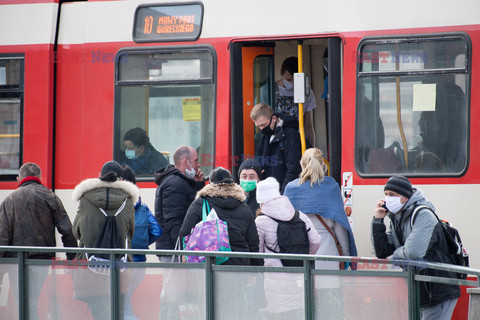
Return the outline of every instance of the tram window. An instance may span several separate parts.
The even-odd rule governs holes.
[[[356,105],[356,123],[355,164],[358,172],[363,175],[386,176],[397,173],[411,175],[444,175],[457,176],[463,174],[467,166],[468,152],[468,121],[469,71],[469,42],[465,35],[450,35],[442,37],[418,37],[410,39],[366,39],[360,43],[357,57],[358,73]]]
[[[23,94],[24,60],[23,55],[14,55],[0,56],[0,180],[14,180],[18,174],[22,159],[21,154],[21,137],[23,98]]]
[[[115,113],[114,156],[116,160],[128,165],[140,176],[150,177],[159,169],[165,167],[167,163],[173,164],[173,154],[176,148],[182,145],[188,145],[197,150],[201,164],[201,168],[205,176],[209,173],[213,164],[214,144],[214,89],[214,56],[210,48],[200,48],[188,49],[182,48],[181,50],[175,49],[152,51],[125,50],[120,52],[117,59],[117,74],[115,104]],[[140,128],[147,134],[150,144],[143,149],[138,145],[130,145],[132,141],[125,141],[126,135],[133,128]],[[128,155],[126,149],[135,150],[135,155]],[[150,150],[147,154],[144,149]]]

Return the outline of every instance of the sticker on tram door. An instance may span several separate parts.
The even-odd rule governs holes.
[[[352,205],[353,203],[352,197],[353,183],[353,173],[351,172],[344,172],[343,174],[342,189],[342,196],[344,201],[344,205]]]
[[[352,205],[353,203],[353,199],[352,192],[353,188],[344,188],[342,194],[344,202],[344,205]]]
[[[343,175],[343,181],[342,188],[346,188],[351,189],[353,186],[353,173],[351,172],[344,172]]]

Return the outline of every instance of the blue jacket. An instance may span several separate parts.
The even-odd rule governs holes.
[[[162,234],[162,230],[152,213],[146,204],[141,202],[140,197],[135,206],[135,230],[133,238],[131,244],[133,249],[148,249],[148,246],[154,242],[159,239]],[[145,255],[133,255],[133,262],[141,262],[146,261]]]
[[[314,184],[312,188],[309,182],[303,183],[299,186],[299,179],[294,180],[287,185],[283,194],[288,197],[295,209],[299,210],[307,214],[317,214],[323,217],[331,219],[337,222],[348,231],[349,237],[349,248],[351,256],[357,256],[357,250],[353,234],[347,216],[346,216],[339,186],[337,182],[333,178],[326,176],[323,182]]]

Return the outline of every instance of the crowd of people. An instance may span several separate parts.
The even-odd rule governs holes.
[[[147,249],[153,242],[158,250],[174,250],[183,248],[183,240],[202,219],[205,202],[227,226],[230,251],[270,253],[285,252],[283,236],[279,230],[292,220],[305,228],[306,253],[319,255],[356,256],[357,252],[354,236],[345,212],[339,185],[334,179],[326,175],[327,170],[322,151],[316,148],[309,148],[302,155],[297,121],[288,112],[298,116],[293,104],[283,110],[280,101],[290,101],[288,91],[293,71],[286,62],[279,85],[281,94],[274,108],[261,102],[252,109],[250,117],[263,135],[255,158],[245,160],[238,168],[239,182],[235,182],[230,171],[221,167],[213,168],[207,179],[201,170],[197,151],[191,146],[180,146],[174,151],[172,164],[151,145],[145,131],[139,127],[129,130],[124,137],[125,153],[116,161],[107,161],[102,167],[98,178],[87,179],[79,183],[73,191],[73,199],[79,203],[77,213],[72,224],[59,198],[42,184],[40,167],[33,163],[26,163],[20,168],[18,177],[19,187],[0,204],[0,245],[55,247],[55,228],[60,232],[65,247],[95,248],[106,233],[116,242],[111,248]],[[418,259],[445,262],[444,243],[438,241],[440,232],[434,216],[429,210],[420,210],[415,225],[411,225],[408,218],[414,207],[425,203],[432,207],[420,190],[413,188],[408,178],[395,176],[388,180],[385,186],[385,198],[377,202],[372,223],[372,237],[375,254],[381,258]],[[296,280],[279,273],[269,273],[262,279],[264,290],[264,305],[260,310],[266,318],[279,319],[302,318],[302,288]],[[105,305],[109,304],[108,277],[94,273],[77,272],[73,274],[75,298],[87,303],[94,319],[107,319]],[[447,319],[452,312],[460,293],[458,285],[433,284],[421,292],[422,319]],[[315,286],[316,294],[325,294],[333,299],[322,299],[322,309],[334,317],[342,313],[341,292],[337,277],[325,276],[317,279]],[[136,319],[131,302],[132,294],[145,277],[145,268],[136,268],[130,281],[124,281],[120,287],[121,314],[124,319]],[[136,175],[154,175],[157,186],[153,213],[141,199],[136,184]],[[280,259],[255,259],[232,257],[223,264],[281,267],[285,262]],[[348,268],[350,264],[317,260],[314,268],[336,270]],[[30,284],[30,297],[36,301],[46,274],[39,281]],[[67,258],[94,261],[102,260],[93,255],[78,253],[75,257],[68,253]],[[32,259],[51,259],[55,253],[32,253],[26,255]],[[147,261],[144,255],[127,255],[125,261],[142,262]],[[172,262],[172,256],[159,255],[160,262]],[[387,215],[391,220],[391,227],[387,230],[383,220]],[[90,283],[95,283],[101,289],[92,294]],[[307,118],[314,107],[311,103],[305,111]],[[0,252],[2,258],[16,255],[8,252]],[[38,314],[30,314],[32,319],[38,318]]]

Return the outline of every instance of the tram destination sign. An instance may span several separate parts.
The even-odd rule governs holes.
[[[137,8],[135,13],[133,31],[133,40],[136,42],[157,42],[180,41],[194,41],[198,39],[201,33],[203,18],[203,4],[199,2],[192,2],[190,3],[174,3],[163,5],[142,5]]]

